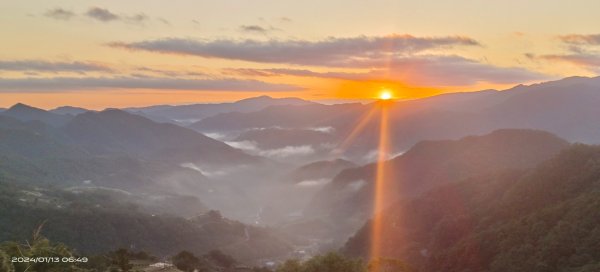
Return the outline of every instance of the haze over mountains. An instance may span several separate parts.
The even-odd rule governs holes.
[[[521,128],[545,130],[570,141],[590,143],[600,143],[600,124],[594,119],[600,112],[597,105],[600,98],[597,91],[600,82],[600,78],[587,78],[576,77],[528,86],[519,86],[503,91],[488,90],[479,92],[450,94],[409,101],[397,101],[390,111],[390,123],[394,124],[391,128],[393,153],[403,152],[420,140],[455,139],[469,135],[487,133],[493,130],[505,128]],[[312,104],[308,105],[272,106],[258,111],[246,113],[230,112],[207,117],[189,126],[204,133],[220,134],[223,139],[253,142],[256,146],[273,147],[274,143],[290,143],[294,146],[308,146],[314,150],[322,149],[324,141],[331,150],[348,136],[362,119],[370,115],[370,120],[364,124],[363,133],[345,152],[355,160],[376,148],[377,142],[378,112],[371,113],[372,104],[345,104],[331,105]],[[265,137],[254,137],[245,131],[261,130]],[[310,131],[319,128],[330,135],[310,135]],[[299,132],[307,134],[304,142],[297,142]],[[306,130],[290,134],[289,129]],[[571,120],[578,120],[577,126]]]
[[[240,112],[240,113],[257,111],[273,105],[305,105],[314,103],[297,98],[287,98],[275,99],[268,96],[261,96],[242,100],[230,103],[206,104],[196,104],[175,106],[165,105],[160,105],[147,107],[131,108],[124,109],[134,113],[139,113],[151,119],[156,118],[159,120],[166,120],[173,122],[184,124],[192,123],[207,117],[222,113],[231,112]]]
[[[386,162],[390,180],[395,181],[386,187],[386,199],[391,202],[401,199],[414,197],[434,187],[451,183],[487,173],[500,172],[507,169],[527,169],[555,155],[569,145],[566,141],[546,132],[527,130],[498,130],[486,135],[465,137],[459,140],[431,141],[423,141],[414,146],[405,153]],[[373,214],[374,186],[377,167],[374,163],[363,166],[344,170],[334,177],[315,197],[308,207],[305,213],[343,224],[349,229],[358,222],[363,222]]]
[[[507,252],[487,249],[481,262],[473,263],[468,252],[475,240],[504,230],[529,232],[517,226],[520,219],[537,223],[547,214],[554,216],[538,228],[567,235],[570,231],[559,229],[558,210],[595,205],[597,148],[571,143],[600,144],[600,78],[571,78],[501,91],[490,90],[468,93],[447,94],[418,100],[327,105],[295,98],[277,99],[263,96],[230,103],[148,107],[94,111],[68,106],[47,111],[19,103],[0,113],[0,182],[12,190],[0,199],[11,210],[30,214],[15,231],[8,222],[0,222],[1,239],[25,239],[26,231],[45,219],[43,214],[52,214],[67,223],[50,220],[47,227],[49,235],[85,252],[109,250],[109,242],[64,238],[59,232],[77,227],[81,236],[99,233],[112,244],[140,246],[163,256],[185,249],[201,254],[217,247],[251,264],[270,259],[280,261],[301,251],[304,256],[342,247],[346,254],[365,257],[368,249],[369,220],[373,215],[373,188],[382,111],[387,110],[390,132],[390,155],[384,163],[390,171],[387,208],[382,209],[391,238],[385,252],[425,271],[502,270]],[[572,253],[585,261],[563,261],[573,267],[597,256]],[[543,215],[535,214],[528,204],[534,207],[553,206]],[[398,225],[404,215],[414,219],[414,224]],[[77,217],[98,223],[97,227],[78,223]],[[161,229],[180,233],[170,238],[160,234]],[[550,177],[552,167],[559,167],[562,172]],[[534,247],[548,239],[537,235]],[[219,216],[208,217],[208,210],[219,210]],[[584,225],[586,235],[595,233],[592,227]],[[504,238],[493,239],[503,249]],[[504,214],[503,209],[514,209],[519,212]],[[590,218],[598,214],[584,209]],[[187,234],[197,240],[184,241]],[[567,188],[569,193],[562,194],[559,188]],[[395,248],[392,243],[404,243]]]

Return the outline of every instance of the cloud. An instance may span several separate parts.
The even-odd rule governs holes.
[[[89,17],[98,21],[105,22],[119,21],[127,23],[137,24],[141,24],[151,19],[150,17],[143,13],[139,13],[132,15],[121,15],[114,13],[107,9],[98,7],[92,7],[84,14]],[[164,24],[170,24],[165,19],[159,18],[158,21]]]
[[[379,150],[372,150],[370,151],[364,155],[362,159],[364,163],[372,163],[377,162],[377,161],[379,158]],[[385,156],[384,160],[389,160],[394,158],[403,154],[405,152],[399,152],[395,153],[386,153]]]
[[[335,130],[335,128],[331,126],[325,126],[321,127],[313,127],[308,129],[316,132],[320,132],[330,134],[334,132]]]
[[[255,33],[266,34],[269,30],[266,28],[262,27],[258,25],[243,25],[239,27],[240,31],[247,32]]]
[[[8,92],[29,91],[62,91],[85,90],[112,89],[145,89],[168,90],[192,90],[203,91],[207,90],[220,91],[262,91],[266,92],[281,91],[297,91],[302,89],[296,86],[281,84],[273,84],[265,82],[253,80],[243,80],[226,78],[220,79],[189,79],[146,77],[85,77],[81,78],[75,77],[56,77],[52,78],[0,78],[0,91]]]
[[[398,57],[386,60],[385,63],[378,63],[378,60],[369,60],[357,61],[352,64],[356,67],[386,67],[373,69],[366,72],[317,72],[305,69],[290,69],[286,68],[268,69],[252,69],[248,68],[238,69],[226,69],[225,72],[231,74],[237,73],[247,76],[263,76],[268,77],[281,75],[326,78],[359,81],[369,81],[378,80],[397,81],[408,84],[434,86],[461,86],[474,84],[479,82],[498,83],[517,83],[550,78],[546,75],[516,67],[500,67],[457,56],[443,56],[430,55],[426,56],[418,56]]]
[[[595,54],[579,53],[573,54],[567,54],[545,55],[537,56],[536,58],[545,60],[550,61],[557,61],[570,63],[575,65],[580,66],[585,69],[596,72],[600,72],[600,55]]]
[[[287,146],[282,148],[276,149],[264,150],[259,152],[259,155],[274,158],[285,158],[297,156],[302,156],[311,155],[315,153],[315,151],[312,146],[308,145],[304,145],[300,146]]]
[[[226,68],[222,70],[222,72],[227,75],[234,75],[251,76],[266,77],[270,77],[280,75],[284,73],[277,73],[273,71],[277,69],[264,69],[244,68]],[[293,69],[288,69],[291,70]]]
[[[226,134],[215,132],[211,132],[209,133],[202,133],[206,136],[215,139],[215,140],[224,141],[228,138]]]
[[[535,60],[543,60],[551,62],[560,62],[569,63],[575,65],[592,72],[600,73],[600,34],[591,34],[587,35],[577,34],[561,35],[557,38],[565,45],[567,52],[555,54],[536,55],[530,53],[525,55],[530,59]]]
[[[149,20],[149,17],[146,15],[142,13],[140,13],[130,16],[122,17],[124,21],[135,23],[141,23],[145,21]]]
[[[470,59],[458,56],[425,56],[427,57],[409,58],[392,61],[389,67],[390,77],[398,79],[402,82],[418,84],[430,84],[434,86],[458,86],[469,85],[481,82],[504,84],[513,83],[517,83],[540,80],[549,79],[548,75],[518,67],[502,67],[480,62]]]
[[[315,149],[311,145],[291,146],[286,146],[281,148],[264,150],[259,148],[256,142],[252,141],[226,141],[225,143],[232,147],[246,151],[250,153],[266,157],[277,159],[282,159],[286,158],[304,156],[311,155],[315,153]]]
[[[225,143],[232,147],[243,150],[248,151],[256,151],[258,150],[257,143],[253,141],[226,141]]]
[[[104,22],[108,22],[121,19],[120,18],[120,16],[114,13],[113,13],[107,9],[96,7],[92,7],[84,14],[87,16],[94,19]]]
[[[391,57],[404,56],[424,51],[461,46],[480,46],[478,42],[470,38],[461,36],[431,37],[417,37],[409,35],[392,34],[385,36],[362,36],[347,38],[338,38],[332,37],[319,41],[297,40],[271,40],[267,41],[222,39],[216,40],[198,40],[178,38],[168,38],[128,43],[122,42],[115,42],[108,44],[112,47],[172,54],[191,55],[209,58],[216,58],[266,63],[280,63],[337,67],[346,67],[351,66],[355,63],[376,60],[380,62]]]
[[[361,180],[356,180],[349,183],[347,183],[347,184],[344,188],[345,191],[356,192],[360,190],[367,185],[367,182],[365,180],[359,179]]]
[[[204,176],[209,177],[220,177],[225,176],[232,173],[236,169],[227,169],[223,168],[217,169],[204,169],[193,163],[189,162],[188,163],[184,163],[180,164],[180,167],[190,169],[198,172]]]
[[[105,66],[94,63],[86,62],[81,62],[77,61],[73,62],[54,62],[39,60],[24,60],[2,61],[0,59],[0,70],[11,71],[27,71],[50,72],[75,72],[80,73],[96,71],[110,71],[111,69]]]
[[[569,34],[571,35],[567,35],[559,36],[559,39],[563,42],[568,44],[585,45],[600,45],[600,34],[583,35],[579,34]]]
[[[43,15],[45,16],[53,19],[62,20],[68,20],[77,15],[73,12],[62,8],[56,8],[54,9],[49,10]]]
[[[281,29],[276,28],[272,26],[266,27],[265,27],[258,25],[243,25],[239,27],[239,31],[254,34],[258,34],[265,35],[273,31],[280,31]]]
[[[156,74],[169,77],[187,77],[191,76],[193,77],[202,76],[206,76],[206,74],[204,73],[193,71],[176,71],[157,69],[146,67],[138,67],[134,70],[145,73]],[[141,74],[140,77],[147,77],[147,75]]]
[[[160,17],[158,18],[157,19],[157,20],[165,25],[169,25],[169,26],[171,25],[170,21],[167,20],[167,19]]]
[[[332,179],[323,178],[322,179],[306,180],[304,180],[295,184],[295,186],[300,187],[317,187],[322,186],[330,182],[331,180]]]

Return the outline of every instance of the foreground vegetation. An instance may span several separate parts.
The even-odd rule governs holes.
[[[123,248],[104,254],[87,257],[77,256],[73,251],[63,244],[51,242],[40,234],[42,225],[33,234],[32,239],[23,243],[13,242],[5,242],[0,245],[0,271],[7,272],[41,271],[48,272],[85,272],[89,271],[110,272],[148,271],[152,264],[157,263],[159,259],[143,251],[133,252]],[[178,270],[188,272],[244,271],[261,272],[406,272],[411,271],[405,264],[397,260],[389,259],[378,259],[366,264],[360,259],[353,259],[332,252],[327,254],[314,257],[304,262],[297,260],[289,260],[274,269],[263,267],[249,267],[241,265],[232,257],[218,250],[213,250],[203,255],[197,256],[187,251],[182,251],[170,258],[164,265],[173,268],[169,271]]]

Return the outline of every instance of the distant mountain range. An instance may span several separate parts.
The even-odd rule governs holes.
[[[89,245],[58,234],[73,228],[81,229],[80,236],[98,233],[111,239],[110,244],[136,244],[164,253],[154,240],[164,242],[159,229],[178,233],[164,251],[168,255],[180,245],[199,251],[211,247],[224,247],[260,258],[291,249],[272,232],[224,219],[212,226],[201,219],[186,219],[216,208],[229,217],[259,225],[268,224],[293,235],[301,243],[339,245],[355,234],[343,249],[347,254],[365,256],[370,223],[365,224],[373,214],[374,183],[382,114],[387,110],[390,142],[389,158],[383,164],[389,170],[386,181],[385,231],[391,232],[386,255],[400,258],[425,271],[461,271],[464,266],[473,271],[513,271],[506,260],[524,261],[514,256],[532,256],[530,247],[515,242],[527,241],[534,248],[544,243],[550,255],[565,243],[572,252],[567,260],[536,255],[528,271],[537,271],[546,266],[575,267],[597,257],[572,229],[582,229],[585,235],[594,235],[588,227],[596,223],[580,217],[594,217],[597,150],[593,147],[569,143],[600,144],[600,78],[575,77],[500,91],[490,90],[442,95],[416,100],[326,105],[294,98],[277,99],[264,96],[230,103],[163,106],[95,111],[67,106],[47,111],[19,103],[0,113],[0,183],[19,188],[0,197],[6,207],[30,214],[24,228],[34,226],[49,213],[66,222],[54,221],[50,239],[67,241],[80,250]],[[11,222],[0,220],[3,238],[23,237],[22,229],[11,229]],[[474,241],[492,240],[490,248],[480,249],[485,255],[475,263],[473,252],[484,246]],[[256,244],[248,241],[246,229],[260,237]],[[401,225],[404,213],[413,218],[414,224]],[[132,214],[119,213],[125,207],[136,207]],[[75,217],[96,223],[98,227],[80,223]],[[588,222],[584,225],[570,226],[562,222]],[[182,240],[187,234],[196,237],[189,242]],[[523,233],[523,237],[508,236],[504,233]],[[106,246],[98,241],[86,241],[93,245]],[[206,234],[224,235],[211,240]],[[538,235],[551,232],[559,238]],[[557,245],[546,244],[549,240],[561,241]],[[261,247],[252,255],[252,247]]]
[[[51,110],[48,110],[53,113],[65,115],[77,115],[81,113],[84,113],[91,110],[79,107],[66,106],[62,106]]]
[[[481,134],[504,128],[516,128],[545,130],[569,141],[593,144],[600,143],[600,123],[595,116],[600,116],[600,78],[573,77],[528,86],[522,85],[503,91],[487,90],[476,92],[454,93],[407,101],[397,101],[389,110],[393,153],[403,152],[421,140],[457,139],[468,135]],[[379,119],[380,114],[377,103],[367,104],[352,103],[348,104],[325,105],[295,98],[274,98],[262,96],[230,103],[171,106],[166,105],[137,108],[129,108],[125,110],[162,123],[174,123],[213,135],[221,135],[222,140],[241,142],[266,154],[274,154],[268,150],[301,147],[312,150],[311,154],[322,157],[335,149],[362,123],[362,130],[343,147],[345,158],[361,163],[369,161],[368,154],[377,148]],[[22,120],[38,120],[54,126],[64,125],[72,116],[87,111],[76,107],[61,107],[48,112],[35,111],[22,104],[17,104],[2,114]],[[305,162],[318,159],[310,156]]]
[[[487,90],[478,92],[455,93],[408,101],[397,101],[389,110],[392,147],[394,152],[403,152],[421,140],[457,139],[468,135],[481,134],[504,128],[516,128],[545,130],[569,141],[595,144],[600,142],[600,106],[600,77],[590,78],[574,77],[528,86],[520,85],[504,91]],[[271,106],[258,111],[246,113],[221,113],[194,123],[190,127],[203,132],[214,132],[236,134],[244,133],[244,131],[269,128],[306,129],[318,127],[330,128],[333,143],[341,143],[362,122],[363,130],[347,147],[346,154],[356,160],[377,148],[379,119],[379,112],[377,103],[363,105],[359,104]],[[269,137],[284,139],[290,138],[285,130],[272,130]],[[306,137],[305,141],[295,145],[319,146],[321,140]],[[363,122],[369,115],[371,120]]]
[[[0,116],[0,180],[28,184],[34,184],[62,188],[75,187],[93,187],[121,189],[133,194],[132,199],[141,194],[148,194],[158,197],[164,197],[174,195],[191,195],[201,197],[203,203],[196,205],[201,206],[208,202],[215,206],[213,200],[223,204],[223,195],[240,194],[231,192],[229,183],[214,183],[208,181],[214,178],[211,173],[215,172],[219,173],[229,169],[237,169],[243,166],[255,166],[265,163],[264,159],[250,155],[192,130],[171,124],[161,124],[142,117],[119,110],[111,109],[99,112],[90,111],[76,115],[62,115],[23,105],[16,105]],[[148,199],[144,204],[153,205]]]
[[[77,115],[63,127],[64,132],[77,144],[84,147],[93,152],[101,154],[122,152],[159,160],[170,160],[176,163],[187,163],[185,162],[212,164],[240,164],[256,162],[258,159],[250,156],[223,143],[186,128],[181,127],[173,124],[157,123],[143,117],[115,109],[109,109],[99,112],[87,112]]]
[[[321,127],[333,124],[342,117],[354,116],[353,121],[357,118],[361,110],[365,109],[364,105],[357,103],[352,104],[343,104],[327,105],[319,104],[297,105],[270,106],[258,111],[248,113],[234,112],[221,113],[197,122],[189,126],[200,131],[241,131],[249,129],[277,127],[284,128],[298,128]]]
[[[315,103],[297,98],[274,98],[267,96],[261,96],[242,100],[235,102],[227,103],[205,104],[196,104],[172,106],[170,105],[162,105],[146,107],[132,108],[126,108],[125,110],[130,112],[137,113],[158,121],[166,121],[184,124],[189,124],[200,120],[210,116],[228,112],[238,112],[243,113],[257,111],[273,105],[304,105],[313,104]]]
[[[49,125],[56,126],[61,126],[66,124],[71,118],[71,117],[60,114],[58,114],[33,107],[20,103],[18,103],[8,109],[2,113],[2,115],[12,117],[19,120],[24,121],[40,121]]]

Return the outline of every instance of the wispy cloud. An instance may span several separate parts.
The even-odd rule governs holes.
[[[567,35],[558,36],[558,38],[565,46],[566,52],[562,53],[537,55],[530,53],[524,55],[533,60],[543,60],[551,62],[561,62],[573,64],[591,72],[600,73],[600,34],[571,34]]]
[[[265,34],[269,31],[268,29],[258,25],[243,25],[239,27],[240,31],[247,32],[256,33]]]
[[[359,62],[366,63],[370,61],[382,61],[388,58],[412,54],[423,51],[462,46],[480,46],[477,41],[468,37],[460,36],[432,37],[417,37],[410,35],[402,35],[395,34],[386,36],[362,36],[347,38],[337,38],[333,37],[318,41],[300,40],[271,40],[267,41],[222,39],[216,40],[198,40],[178,38],[168,38],[127,43],[128,42],[115,42],[108,44],[112,47],[172,54],[192,55],[208,58],[216,58],[268,63],[280,63],[337,67],[346,67],[354,65]]]
[[[277,149],[263,150],[259,152],[259,155],[274,158],[284,158],[296,156],[304,156],[311,155],[315,153],[315,151],[312,146],[308,145],[304,145],[300,146],[288,146],[281,148]]]
[[[107,9],[96,7],[92,7],[84,14],[87,16],[94,19],[104,22],[108,22],[118,20],[120,19],[120,16],[112,12]]]
[[[583,45],[581,44],[590,45],[600,45],[600,34],[591,34],[587,35],[575,34],[571,34],[569,35],[565,35],[559,36],[559,39],[565,43],[572,44]]]
[[[11,71],[26,71],[49,72],[72,72],[81,73],[95,71],[110,71],[111,69],[103,65],[87,62],[81,62],[77,61],[73,62],[55,62],[40,60],[0,60],[0,70]]]
[[[141,25],[152,20],[152,18],[144,13],[128,14],[120,14],[105,8],[97,7],[91,7],[86,11],[80,14],[73,11],[62,8],[54,8],[44,13],[44,16],[54,19],[67,21],[75,17],[82,16],[87,17],[100,22],[107,23],[116,21],[133,24]],[[170,25],[169,21],[161,17],[155,18],[156,22],[159,22],[164,25]]]
[[[380,80],[399,81],[407,84],[437,86],[463,86],[481,82],[496,83],[517,83],[550,78],[546,75],[519,67],[500,67],[457,56],[431,56],[405,57],[399,57],[387,60],[385,64],[371,60],[366,63],[357,60],[353,65],[361,67],[386,67],[382,68],[372,69],[367,72],[317,72],[305,69],[290,69],[286,68],[270,69],[226,69],[224,73],[236,73],[247,76],[264,76],[268,77],[282,75],[308,77],[328,78],[359,81],[372,80]]]
[[[136,71],[144,73],[148,73],[152,75],[160,75],[170,77],[190,77],[207,76],[207,74],[195,71],[178,71],[168,70],[158,69],[147,67],[138,67],[134,69]]]
[[[105,22],[119,21],[127,23],[139,24],[143,24],[145,22],[150,20],[150,17],[143,13],[139,13],[131,15],[120,15],[110,11],[110,10],[103,8],[96,7],[92,7],[84,14],[87,16],[98,21]],[[166,22],[166,20],[162,19],[161,22]]]
[[[271,32],[276,31],[281,31],[281,29],[271,26],[252,25],[243,25],[238,28],[242,32],[253,34],[267,35]]]
[[[557,61],[570,63],[581,67],[588,70],[596,72],[600,72],[600,55],[596,54],[580,53],[574,53],[570,54],[559,54],[551,55],[553,54],[537,56],[537,58],[549,61]]]
[[[44,16],[54,19],[61,20],[68,20],[77,15],[72,11],[61,8],[54,8],[44,13]]]
[[[148,77],[118,77],[114,78],[106,77],[84,77],[80,78],[72,77],[56,77],[52,78],[0,78],[0,91],[5,92],[36,91],[46,91],[50,92],[57,91],[112,90],[117,89],[144,89],[167,90],[224,91],[261,91],[265,92],[288,91],[298,91],[303,89],[296,86],[283,84],[275,84],[254,80],[245,80],[225,78],[221,79],[184,79],[170,78]]]

